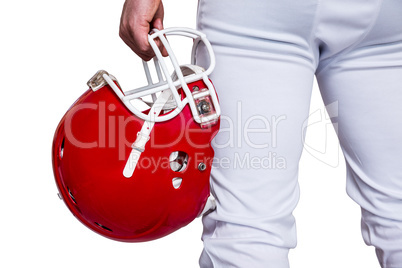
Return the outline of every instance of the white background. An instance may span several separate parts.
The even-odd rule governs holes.
[[[54,130],[62,116],[73,102],[87,89],[86,82],[97,70],[104,69],[115,75],[126,90],[133,88],[136,81],[145,81],[139,60],[118,37],[118,27],[123,1],[85,0],[55,1],[45,0],[2,1],[0,5],[0,62],[1,94],[0,109],[1,127],[0,151],[1,155],[0,182],[0,228],[1,236],[0,267],[123,267],[197,267],[202,245],[200,238],[202,226],[199,218],[188,226],[169,236],[153,242],[134,244],[116,242],[104,238],[92,232],[77,221],[58,197],[51,166],[51,147]],[[307,140],[308,149],[303,154],[300,170],[301,197],[299,205],[295,212],[298,229],[298,247],[290,252],[290,260],[293,268],[357,268],[379,268],[373,248],[365,246],[360,234],[360,208],[345,194],[345,165],[333,129],[327,119],[311,125],[308,131]],[[195,27],[196,0],[165,0],[165,27],[180,26]],[[316,115],[324,112],[318,90],[315,84],[311,110]],[[182,53],[181,49],[175,53]]]

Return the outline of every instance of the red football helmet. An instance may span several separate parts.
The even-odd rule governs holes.
[[[115,78],[104,71],[99,71],[87,82],[90,88],[72,105],[60,122],[54,136],[52,152],[53,168],[59,195],[73,214],[86,226],[97,233],[115,240],[127,242],[137,242],[153,240],[167,235],[186,225],[198,216],[210,209],[214,209],[214,200],[210,194],[209,179],[214,153],[210,143],[218,131],[219,125],[220,108],[215,90],[208,76],[214,68],[215,61],[211,46],[204,34],[194,30],[179,28],[171,28],[149,34],[149,41],[156,55],[154,59],[155,69],[159,82],[153,83],[148,63],[144,62],[144,67],[149,86],[123,92]],[[165,36],[178,35],[194,39],[191,64],[179,66],[177,61]],[[210,65],[206,70],[194,64],[196,50],[201,43],[208,52]],[[166,63],[155,42],[156,37],[162,42],[168,52],[174,72],[171,77]],[[146,110],[139,109],[138,105],[148,105]]]

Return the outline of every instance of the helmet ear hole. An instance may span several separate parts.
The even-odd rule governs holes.
[[[184,171],[188,163],[188,154],[184,152],[180,151],[175,151],[171,153],[169,157],[170,165],[171,169],[176,172],[180,172]]]

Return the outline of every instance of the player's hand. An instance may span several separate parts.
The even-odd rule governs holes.
[[[159,30],[163,30],[163,22],[164,12],[163,5],[161,0],[125,0],[120,23],[120,36],[125,43],[139,56],[144,60],[147,61],[154,57],[155,55],[148,41],[148,35],[151,30],[155,28]],[[168,55],[160,40],[155,40],[162,53],[163,57]]]

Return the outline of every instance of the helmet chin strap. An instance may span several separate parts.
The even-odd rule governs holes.
[[[149,139],[152,129],[156,122],[150,121],[145,121],[141,129],[137,134],[137,137],[135,141],[132,145],[132,149],[123,171],[123,175],[127,178],[133,177],[132,176],[140,158],[141,154],[145,149],[145,146]],[[158,117],[167,102],[172,94],[170,90],[164,90],[159,96],[153,104],[149,112],[153,117]]]

